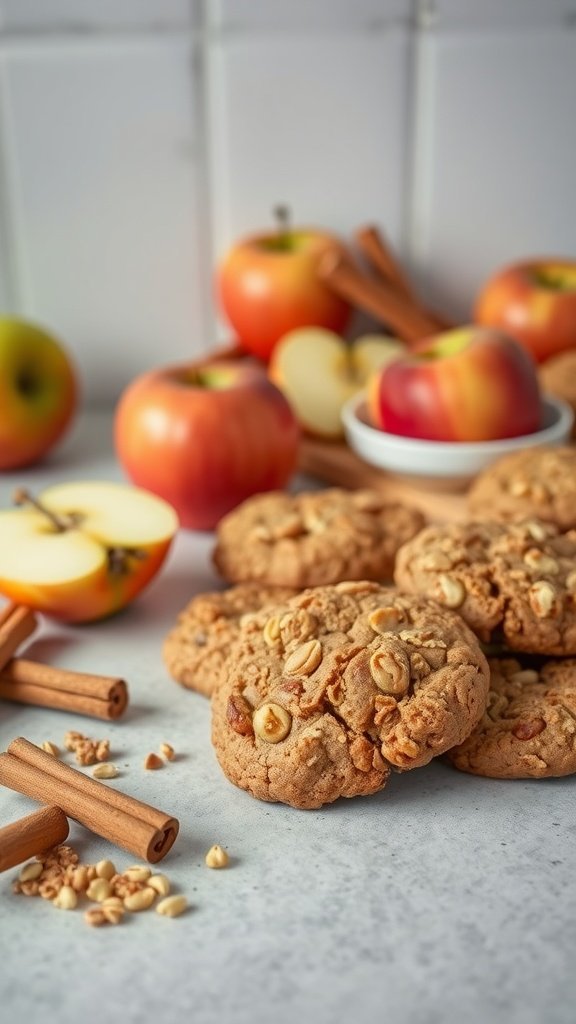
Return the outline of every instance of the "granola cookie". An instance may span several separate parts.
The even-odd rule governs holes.
[[[214,563],[221,575],[230,582],[255,581],[272,585],[298,588],[330,584],[349,579],[390,580],[396,553],[399,546],[417,533],[425,523],[420,511],[386,501],[380,493],[370,490],[346,491],[339,488],[293,495],[279,492],[258,495],[246,501],[222,520],[218,527]]]
[[[456,768],[469,773],[497,778],[521,778],[565,776],[576,772],[576,659],[548,661],[537,669],[524,667],[515,659],[490,659],[491,678],[487,709],[480,723],[466,740],[446,755]]]
[[[556,526],[535,519],[519,523],[476,522],[427,527],[415,538],[402,547],[397,556],[395,581],[405,591],[435,599],[447,608],[456,610],[485,644],[502,643],[511,650],[552,655],[576,655],[576,531],[560,532]]]
[[[281,605],[251,617],[240,628],[240,636],[227,677],[212,697],[212,739],[220,765],[229,780],[262,800],[283,802],[299,808],[316,808],[338,798],[372,794],[385,786],[392,766],[403,770],[421,766],[467,737],[485,710],[489,681],[488,664],[475,637],[459,617],[429,600],[400,594],[393,588],[362,580],[309,589]]]
[[[504,521],[516,521],[533,517],[554,523],[564,530],[576,527],[576,446],[550,446],[523,450],[503,457],[492,464],[477,477],[468,493],[468,504],[471,516],[477,520],[486,519]]]
[[[242,584],[224,591],[201,594],[193,598],[179,615],[176,624],[164,640],[163,651],[164,661],[172,677],[182,685],[209,697],[222,678],[233,645],[238,633],[242,616],[259,610],[268,603],[285,601],[297,592],[291,588],[264,587],[259,584]]]
[[[538,367],[538,374],[541,387],[544,392],[562,399],[568,403],[575,414],[575,418],[572,430],[572,437],[576,437],[576,350],[570,349],[552,357]]]

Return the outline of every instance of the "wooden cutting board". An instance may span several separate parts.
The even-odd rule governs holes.
[[[398,501],[419,508],[430,521],[463,521],[466,517],[466,483],[441,480],[432,482],[428,479],[407,477],[379,470],[365,462],[343,442],[330,442],[307,438],[302,441],[299,462],[300,472],[334,486],[353,488],[367,487],[382,490],[391,501]]]

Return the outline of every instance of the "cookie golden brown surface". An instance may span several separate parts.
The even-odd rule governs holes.
[[[290,588],[263,587],[259,584],[241,584],[227,590],[201,594],[193,598],[179,616],[176,624],[164,640],[163,651],[164,661],[172,677],[184,686],[209,697],[221,680],[234,643],[237,637],[241,618],[245,615],[259,610],[265,605],[287,600],[297,592]]]
[[[536,520],[520,523],[477,522],[428,527],[398,551],[395,575],[396,584],[405,591],[435,599],[445,607],[457,611],[484,643],[503,642],[510,650],[553,655],[576,655],[576,531],[561,532],[554,525]]]
[[[277,492],[256,496],[246,501],[222,520],[218,526],[214,562],[221,575],[230,582],[251,581],[299,589],[352,579],[391,580],[397,549],[424,526],[424,518],[419,511],[386,501],[380,493],[368,490],[350,491],[330,489],[293,495]]]
[[[537,669],[524,667],[517,659],[490,659],[491,680],[487,708],[478,726],[466,740],[447,755],[456,768],[469,773],[497,778],[520,779],[565,776],[576,772],[576,659],[549,661]]]
[[[535,517],[555,524],[564,531],[576,526],[576,445],[527,449],[506,456],[493,463],[476,478],[468,493],[468,504],[471,517],[478,520],[516,521]]]
[[[338,798],[372,794],[386,785],[391,765],[404,770],[421,766],[466,738],[485,709],[489,680],[488,665],[476,639],[459,616],[426,599],[402,595],[394,589],[363,581],[309,589],[283,604],[250,617],[241,625],[234,660],[212,699],[212,739],[220,765],[230,781],[263,800],[279,801],[301,808],[315,808]]]

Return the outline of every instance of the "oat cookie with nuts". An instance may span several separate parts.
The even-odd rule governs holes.
[[[503,457],[492,464],[475,479],[468,493],[468,503],[471,517],[480,520],[516,521],[534,517],[556,524],[562,531],[576,527],[576,446],[550,446],[522,450]]]
[[[397,585],[405,591],[435,599],[445,607],[457,611],[484,643],[502,643],[511,650],[550,655],[576,655],[576,529],[562,533],[555,525],[534,519],[518,523],[476,522],[428,527],[399,551],[395,574]]]
[[[381,493],[369,490],[350,491],[339,488],[293,495],[277,492],[253,496],[226,516],[218,526],[214,562],[221,575],[230,582],[252,581],[270,585],[293,587],[299,589],[352,579],[390,580],[397,548],[423,528],[424,518],[419,511],[386,500]]]
[[[265,587],[260,584],[247,583],[232,587],[224,591],[201,594],[193,598],[179,615],[177,622],[164,641],[163,650],[164,661],[172,677],[184,686],[210,697],[223,675],[242,616],[258,611],[267,604],[285,601],[297,592],[294,588]]]
[[[464,739],[479,720],[485,708],[489,680],[488,665],[476,639],[459,616],[426,599],[408,596],[370,581],[350,582],[309,589],[281,605],[250,617],[241,627],[234,663],[212,699],[212,739],[220,765],[230,781],[263,800],[284,802],[298,808],[315,808],[344,796],[368,795],[385,787],[392,766],[406,770],[423,765]]]
[[[490,659],[491,679],[487,709],[480,723],[466,740],[446,755],[456,768],[469,773],[497,778],[536,778],[564,776],[576,773],[576,659],[548,661],[537,668],[524,666],[516,659]]]

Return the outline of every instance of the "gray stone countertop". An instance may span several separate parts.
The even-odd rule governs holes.
[[[191,909],[175,920],[149,912],[133,915],[122,926],[93,929],[84,924],[81,909],[68,913],[10,891],[16,868],[0,876],[0,1016],[3,1021],[78,1023],[84,1021],[219,1024],[327,1024],[375,1019],[398,1024],[572,1024],[576,1018],[576,886],[573,879],[576,848],[576,778],[540,781],[493,781],[460,774],[443,762],[393,777],[385,790],[370,798],[341,801],[315,812],[258,802],[226,781],[211,750],[209,702],[173,683],[162,664],[161,643],[178,612],[194,594],[221,586],[210,565],[212,536],[181,532],[163,572],[137,602],[111,621],[79,628],[44,624],[29,656],[61,666],[127,678],[132,702],[125,717],[113,725],[64,713],[1,703],[0,748],[16,736],[60,744],[68,728],[111,739],[114,762],[122,769],[116,785],[180,818],[180,838],[159,867],[188,898]],[[7,506],[15,482],[35,488],[71,478],[123,479],[113,455],[110,417],[82,418],[66,441],[41,468],[0,477],[0,506]],[[136,859],[73,823],[70,839],[86,862],[108,857],[122,870]],[[3,788],[0,792],[0,826],[13,821],[36,807],[26,798]],[[179,752],[176,760],[158,772],[145,772],[142,760],[166,740]],[[230,868],[213,872],[204,866],[204,854],[214,842],[228,848]]]

